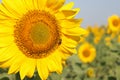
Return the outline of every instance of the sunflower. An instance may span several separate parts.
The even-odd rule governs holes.
[[[83,63],[89,63],[93,61],[95,59],[96,55],[96,49],[90,44],[86,42],[82,44],[78,49],[78,55],[80,59]]]
[[[97,26],[91,27],[91,34],[92,32],[94,39],[93,37],[93,42],[96,44],[98,44],[100,41],[105,32],[104,28],[102,27],[100,27],[96,25]]]
[[[100,42],[101,38],[100,36],[96,36],[95,38],[94,36],[94,43],[97,44]]]
[[[110,37],[105,37],[105,44],[108,46],[112,45],[111,44],[111,42],[112,38]]]
[[[90,32],[88,33],[92,32],[92,26],[87,26],[87,29],[86,30]]]
[[[0,67],[5,68],[9,68],[8,74],[20,72],[20,76],[22,80],[26,76],[31,78],[37,69],[38,73],[42,80],[46,80],[49,75],[50,72],[54,72],[61,73],[62,71],[62,62],[66,60],[71,54],[76,53],[76,49],[75,48],[80,38],[80,36],[86,33],[86,31],[81,28],[80,27],[81,19],[78,19],[74,18],[79,11],[79,8],[72,9],[74,3],[72,2],[69,3],[65,5],[64,6],[65,0],[12,0],[14,1],[8,0],[2,0],[2,1],[0,5]]]
[[[115,33],[119,31],[120,29],[120,19],[118,15],[113,15],[109,17],[108,20],[108,32],[112,32]]]
[[[88,68],[87,72],[86,73],[88,77],[93,78],[95,77],[95,70],[92,68]]]

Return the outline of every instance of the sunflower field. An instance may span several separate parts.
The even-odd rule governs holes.
[[[76,16],[80,10],[79,8],[73,8],[75,2],[72,2],[65,4],[65,0],[29,0],[13,0],[12,2],[9,0],[2,0],[0,4],[0,80],[120,80],[120,16],[114,14],[105,19],[109,22],[100,26],[96,25],[92,26],[86,26],[86,28],[81,27],[82,19],[80,18],[76,18]]]

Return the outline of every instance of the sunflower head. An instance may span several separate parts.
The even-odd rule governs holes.
[[[60,40],[61,38],[60,37],[61,31],[60,33],[60,28],[57,22],[57,20],[55,20],[54,16],[49,13],[44,11],[34,10],[35,11],[30,11],[27,13],[16,23],[14,33],[15,41],[20,50],[23,51],[23,52],[25,55],[30,57],[31,58],[39,58],[44,57],[46,56],[59,46]]]
[[[100,42],[101,38],[101,36],[97,36],[95,37],[94,38],[94,43],[97,44]]]
[[[20,74],[21,79],[24,79],[25,76],[32,77],[34,73],[34,71],[38,71],[38,73],[42,80],[46,80],[49,75],[50,72],[54,72],[61,73],[62,71],[62,62],[66,60],[69,56],[75,53],[76,53],[76,44],[77,46],[79,39],[80,41],[80,36],[86,34],[86,32],[84,29],[80,28],[81,19],[76,19],[75,17],[77,13],[78,13],[80,9],[78,8],[73,9],[72,6],[73,8],[74,3],[72,2],[69,3],[65,5],[64,6],[65,0],[16,0],[12,1],[8,0],[3,0],[0,4],[0,64],[1,62],[0,67],[4,68],[9,67],[9,69],[8,73],[10,74],[19,72]]]
[[[109,17],[108,20],[108,29],[112,32],[118,32],[120,29],[120,19],[118,15],[113,15]]]
[[[99,30],[99,27],[96,25],[92,27],[92,32],[94,35],[98,35],[97,34]]]
[[[89,63],[93,61],[95,59],[96,55],[96,49],[90,44],[86,42],[82,44],[78,49],[78,55],[80,59],[83,63]]]
[[[92,28],[92,32],[95,37],[99,37],[97,36],[101,37],[102,37],[102,36],[105,32],[103,27],[95,26],[93,27]]]
[[[111,43],[112,38],[110,37],[106,37],[105,39],[105,43],[108,47],[109,45],[110,47]]]
[[[93,78],[95,77],[95,72],[93,68],[88,68],[87,72],[86,73],[88,77]]]

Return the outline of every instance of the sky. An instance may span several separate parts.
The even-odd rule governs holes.
[[[78,18],[82,18],[83,20],[82,24],[80,25],[83,27],[85,27],[89,25],[93,26],[96,25],[102,26],[100,25],[106,25],[107,23],[107,21],[108,17],[114,14],[116,14],[120,16],[120,0],[66,0],[66,3],[70,2],[74,2],[75,3],[74,8],[80,8],[80,12],[79,13],[76,17]]]
[[[85,27],[89,25],[93,26],[95,25],[99,25],[99,26],[103,25],[107,25],[107,21],[108,17],[114,14],[119,15],[120,17],[120,0],[66,0],[67,2],[67,3],[72,1],[73,2],[75,3],[75,8],[78,8],[76,7],[80,8],[80,11],[78,15],[77,14],[77,18],[80,17],[78,18],[83,18],[83,22],[82,22],[81,26]]]

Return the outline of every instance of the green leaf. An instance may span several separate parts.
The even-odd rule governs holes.
[[[4,77],[0,79],[1,80],[11,80],[7,77]]]
[[[111,76],[107,78],[109,79],[107,80],[117,80],[116,77]]]
[[[117,66],[116,69],[116,74],[117,80],[120,80],[120,66]]]
[[[60,75],[56,73],[51,73],[51,74],[48,78],[48,80],[61,80],[61,75]]]

